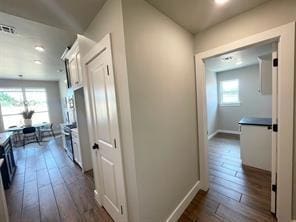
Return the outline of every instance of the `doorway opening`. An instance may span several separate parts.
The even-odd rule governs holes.
[[[197,105],[198,117],[199,158],[200,172],[200,180],[201,190],[208,191],[210,187],[209,167],[208,166],[208,124],[207,111],[206,88],[206,60],[215,57],[245,49],[251,47],[261,46],[271,43],[278,42],[278,59],[273,61],[278,67],[272,70],[277,74],[277,81],[273,81],[277,84],[277,101],[276,106],[271,109],[276,110],[277,116],[277,120],[273,126],[276,133],[277,137],[271,136],[277,140],[272,139],[272,144],[276,144],[277,150],[272,163],[276,163],[276,182],[277,186],[273,187],[276,191],[275,195],[276,203],[275,210],[278,221],[290,221],[292,213],[292,171],[293,161],[294,107],[294,79],[295,57],[295,23],[289,23],[289,24],[272,29],[210,50],[200,53],[195,56],[196,66]],[[246,216],[245,208],[241,208],[239,212],[244,212]],[[254,139],[262,139],[257,134]],[[229,213],[224,214],[229,216]]]
[[[276,141],[277,134],[272,130],[277,121],[277,109],[273,110],[277,103],[277,84],[272,84],[277,82],[277,66],[272,62],[277,60],[277,42],[257,45],[206,59],[205,62],[207,111],[208,143],[209,192],[214,196],[230,198],[232,203],[247,208],[255,213],[264,212],[266,217],[261,218],[267,220],[274,219],[271,213],[276,214],[276,207],[275,190],[271,189],[276,185],[276,158],[272,158],[276,153],[276,144],[272,145],[272,141]],[[218,206],[217,215],[227,219],[232,219],[233,215],[225,213],[225,203],[221,200],[216,200],[222,204]],[[247,217],[234,209],[226,209],[242,217]]]

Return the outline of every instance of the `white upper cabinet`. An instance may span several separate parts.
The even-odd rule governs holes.
[[[81,70],[80,57],[80,55],[78,51],[76,50],[73,54],[69,59],[68,64],[69,62],[69,69],[71,85],[74,88],[72,89],[77,89],[83,86],[83,78]],[[79,61],[78,59],[79,56]]]
[[[65,59],[68,60],[68,68],[71,85],[74,91],[84,86],[83,73],[83,68],[82,58],[95,43],[95,42],[83,36],[77,34],[77,38],[71,48],[65,56]]]
[[[271,54],[267,55],[266,55],[258,57],[259,65],[259,86],[258,91],[263,95],[271,95],[272,93],[272,58]]]

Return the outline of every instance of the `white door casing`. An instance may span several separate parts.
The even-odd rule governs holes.
[[[277,140],[277,130],[272,130],[272,137],[271,168],[271,180],[272,184],[271,189],[271,211],[272,213],[276,213],[276,196],[277,176],[277,145],[278,147]],[[277,65],[273,63],[272,72],[272,122],[273,126],[278,124],[278,69]],[[275,59],[278,59],[277,44],[279,43],[273,43],[272,61],[275,61]]]
[[[228,44],[199,53],[195,55],[196,67],[197,108],[198,116],[199,157],[201,189],[205,190],[209,189],[208,167],[207,163],[208,159],[207,132],[206,92],[205,89],[205,65],[204,60],[208,58],[239,50],[244,48],[258,44],[262,44],[278,42],[278,111],[278,128],[277,143],[278,147],[277,152],[277,192],[276,196],[277,202],[276,210],[278,221],[283,222],[290,221],[292,216],[292,209],[293,159],[294,133],[294,83],[295,61],[295,21],[291,23],[256,34]]]
[[[89,93],[90,108],[92,119],[91,125],[92,139],[91,144],[93,144],[95,159],[97,169],[96,170],[100,188],[96,188],[100,198],[100,202],[115,221],[127,221],[126,199],[124,177],[123,173],[122,156],[120,142],[117,106],[115,88],[114,75],[112,63],[111,44],[110,34],[93,47],[84,59],[86,78],[87,76],[87,85]]]

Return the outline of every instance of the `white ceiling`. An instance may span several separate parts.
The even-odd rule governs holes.
[[[107,0],[0,0],[0,11],[4,12],[38,22],[63,29],[72,31],[77,32],[83,32],[101,8],[106,1]]]
[[[247,48],[242,50],[229,53],[219,56],[207,59],[205,62],[206,65],[206,69],[210,70],[214,72],[220,72],[244,67],[256,64],[258,64],[258,56],[262,56],[264,55],[271,54],[272,52],[272,47],[271,43],[266,45],[262,45],[260,46]],[[226,60],[222,59],[227,57],[231,57],[232,59],[225,61]]]
[[[173,20],[194,34],[206,29],[209,27],[222,22],[234,16],[256,7],[261,4],[266,2],[270,0],[230,0],[224,5],[216,5],[214,0],[145,0],[161,11]]]
[[[0,24],[6,24],[16,27],[16,35],[5,34],[0,32],[0,78],[7,78],[11,79],[18,78],[18,75],[23,75],[24,79],[41,80],[59,80],[65,73],[58,73],[57,70],[64,69],[64,65],[59,58],[67,46],[71,45],[76,37],[74,33],[80,32],[84,30],[107,0],[7,0],[0,0],[0,11],[6,12],[15,16],[0,12]],[[209,27],[245,11],[255,7],[269,0],[231,0],[223,6],[217,6],[213,0],[145,0],[170,17],[179,24],[194,33],[198,32]],[[37,52],[34,48],[35,45],[43,45],[47,50],[43,53]],[[38,66],[33,61],[37,59],[41,60],[43,64]],[[63,30],[74,30],[69,32]],[[24,17],[31,20],[23,19]]]
[[[0,12],[0,23],[12,26],[16,28],[16,32],[14,35],[6,33],[0,32],[0,78],[13,79],[19,78],[18,75],[23,75],[23,79],[40,80],[60,80],[65,74],[65,70],[64,65],[60,58],[65,48],[73,43],[76,37],[74,33],[67,32],[63,30],[27,20]],[[45,52],[42,53],[35,50],[34,45],[41,45],[45,47]],[[39,65],[34,63],[34,60],[41,60],[43,64]],[[59,73],[59,69],[63,69],[63,72]]]

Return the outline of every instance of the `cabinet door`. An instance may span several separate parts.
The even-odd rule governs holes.
[[[79,141],[75,140],[73,140],[73,144],[74,158],[77,163],[81,166],[81,161],[80,146]]]
[[[72,142],[73,146],[73,150],[74,158],[77,162],[77,152],[78,154],[77,149],[77,143],[74,139]]]
[[[271,95],[272,93],[272,62],[271,55],[267,55],[258,58],[259,62],[259,89],[258,91],[263,95]]]
[[[13,175],[14,177],[15,167],[15,163],[13,153],[12,147],[10,142],[8,142],[5,147],[5,159],[7,166],[8,174],[10,183],[12,180]]]
[[[78,75],[77,74],[79,85],[83,85],[83,75],[81,63],[81,57],[79,51],[76,56],[77,65]]]
[[[69,67],[71,82],[72,87],[76,87],[79,84],[78,73],[77,63],[76,56],[73,56],[71,60],[69,62]]]

